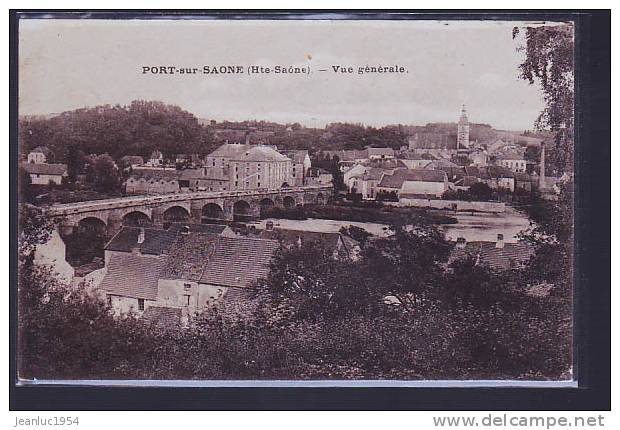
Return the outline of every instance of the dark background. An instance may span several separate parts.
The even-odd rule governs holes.
[[[10,246],[10,315],[9,382],[11,410],[337,410],[611,410],[610,353],[610,224],[610,187],[611,105],[610,92],[611,14],[609,10],[588,10],[544,11],[507,10],[401,11],[318,10],[298,11],[205,11],[133,10],[92,12],[85,10],[10,10],[10,178],[11,227]],[[308,388],[168,388],[56,386],[17,386],[15,369],[17,262],[17,174],[18,20],[20,16],[34,17],[51,14],[57,18],[94,18],[117,19],[131,18],[152,19],[179,15],[221,19],[267,18],[272,19],[304,19],[322,13],[339,14],[342,19],[433,19],[570,20],[576,23],[576,123],[575,174],[576,181],[575,228],[575,361],[579,388]]]

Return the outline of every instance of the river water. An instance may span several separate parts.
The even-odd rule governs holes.
[[[516,234],[529,227],[529,221],[527,217],[510,207],[506,207],[506,212],[497,214],[486,213],[442,212],[457,219],[459,223],[443,225],[441,227],[445,234],[447,239],[455,241],[458,237],[463,237],[468,241],[495,241],[499,233],[504,234],[504,241],[511,243],[517,242]],[[264,229],[266,222],[270,220],[274,222],[275,227],[287,229],[321,232],[338,232],[341,227],[352,225],[363,228],[373,235],[380,236],[389,236],[388,225],[377,223],[343,221],[319,219],[296,220],[280,219],[266,219],[256,223]]]

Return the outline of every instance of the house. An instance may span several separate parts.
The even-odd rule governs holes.
[[[322,151],[323,155],[329,156],[331,158],[338,157],[340,171],[344,172],[350,168],[357,164],[361,164],[369,160],[368,155],[368,150],[335,150],[333,151],[330,150],[326,151]]]
[[[126,155],[121,158],[120,161],[121,166],[135,168],[143,165],[144,161],[143,157],[135,155]]]
[[[481,150],[477,150],[469,154],[469,158],[474,166],[487,166],[489,162],[489,157],[486,151]]]
[[[483,264],[494,270],[502,270],[517,269],[523,267],[528,261],[535,251],[534,246],[526,242],[508,243],[504,241],[503,234],[499,233],[495,242],[489,241],[476,241],[468,242],[462,237],[458,238],[449,258],[449,263],[459,259],[470,257],[475,258],[477,264]]]
[[[369,160],[388,159],[395,159],[395,153],[393,149],[388,147],[369,147],[365,150],[367,151],[367,156]]]
[[[23,163],[24,170],[29,174],[32,185],[47,185],[54,184],[58,185],[62,183],[64,179],[68,177],[67,169],[67,165],[63,164],[40,163],[28,162],[29,163]]]
[[[476,175],[480,180],[480,182],[486,183],[490,188],[495,189],[503,188],[514,192],[515,188],[515,174],[510,169],[499,166],[478,167],[478,175]]]
[[[515,190],[519,189],[524,191],[531,192],[532,188],[532,179],[530,175],[526,173],[515,173]]]
[[[163,243],[152,240],[149,248],[157,253],[143,253],[144,247],[134,247],[131,252],[116,252],[110,255],[106,265],[106,273],[98,289],[99,293],[105,296],[116,314],[134,312],[147,318],[154,318],[153,313],[166,312],[157,309],[148,311],[150,307],[172,309],[177,311],[168,311],[184,323],[222,299],[230,290],[250,288],[257,279],[267,276],[270,262],[279,245],[277,241],[243,237],[228,237],[217,234],[186,230],[182,228],[172,241]],[[140,240],[146,242],[147,238],[138,234],[136,246]]]
[[[318,232],[278,228],[274,228],[272,221],[267,221],[266,229],[258,231],[257,237],[264,239],[274,240],[281,244],[284,248],[300,247],[305,243],[316,243],[320,244],[333,253],[334,258],[342,258],[346,257],[353,258],[357,258],[360,250],[359,243],[350,237],[337,232]]]
[[[146,164],[148,166],[154,167],[163,166],[164,163],[162,151],[154,150]]]
[[[420,169],[400,169],[391,174],[385,174],[377,186],[377,191],[388,193],[395,192],[399,196],[405,196],[409,197],[416,196],[429,196],[440,197],[448,188],[448,181],[446,173],[440,170]]]
[[[425,168],[436,158],[429,154],[418,154],[410,151],[406,151],[398,155],[398,160],[402,163],[409,169],[414,169]]]
[[[307,179],[307,185],[331,185],[333,182],[333,177],[332,173],[322,168],[312,168]]]
[[[363,172],[355,175],[349,178],[349,181],[346,183],[351,193],[361,193],[363,199],[372,199],[376,198],[377,192],[377,187],[384,174],[392,174],[394,170],[390,170],[379,168],[368,168]]]
[[[104,261],[106,266],[110,259],[113,255],[122,254],[136,253],[140,255],[146,255],[157,256],[167,254],[177,239],[179,235],[187,233],[205,233],[230,237],[237,237],[231,228],[225,225],[217,224],[199,224],[171,222],[166,228],[161,227],[143,227],[123,226],[120,231],[116,233],[104,247]]]
[[[525,159],[524,155],[522,151],[509,151],[496,155],[496,164],[509,169],[516,173],[522,173],[526,172],[527,168],[527,163]]]
[[[39,164],[46,163],[49,158],[50,158],[51,152],[47,147],[43,146],[38,146],[29,152],[27,159],[27,162],[30,163]]]
[[[309,174],[311,166],[311,160],[307,150],[289,150],[280,152],[292,161],[291,168],[291,186],[302,186],[306,183],[306,178]]]
[[[238,154],[230,159],[230,189],[234,190],[267,188],[268,189],[277,189],[291,186],[291,178],[292,160],[270,147],[261,145],[253,145],[248,149]]]
[[[205,167],[203,168],[182,170],[180,173],[179,183],[181,190],[200,191],[225,191],[230,189],[230,180],[228,168],[216,167]]]

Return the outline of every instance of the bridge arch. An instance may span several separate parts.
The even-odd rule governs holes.
[[[76,225],[78,232],[84,232],[101,233],[105,234],[107,230],[107,226],[106,222],[102,219],[96,216],[85,216],[78,221]]]
[[[201,223],[207,223],[213,220],[225,220],[224,210],[219,204],[215,203],[208,203],[202,207],[201,212]]]
[[[151,224],[151,220],[148,214],[142,211],[138,210],[134,210],[123,215],[122,220],[122,225],[133,226],[145,226]]]
[[[292,208],[296,206],[296,202],[294,197],[286,195],[283,199],[283,204],[285,208]]]
[[[265,197],[259,201],[260,213],[261,217],[265,216],[268,212],[271,209],[275,206],[275,202],[270,198],[269,197]]]
[[[251,204],[244,200],[236,200],[233,205],[233,221],[248,221],[251,217]]]
[[[190,213],[185,207],[177,205],[173,205],[166,209],[163,213],[163,220],[166,224],[166,222],[188,222],[190,219]]]

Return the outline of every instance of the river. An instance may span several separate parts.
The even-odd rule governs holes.
[[[457,224],[446,224],[440,226],[449,240],[455,240],[459,237],[463,237],[468,241],[495,241],[499,233],[504,234],[504,241],[511,243],[517,242],[516,234],[529,227],[529,221],[526,216],[507,206],[506,212],[497,214],[487,213],[480,213],[439,211],[458,220]],[[274,226],[279,228],[319,232],[338,232],[341,227],[352,225],[363,228],[375,236],[389,236],[388,225],[378,223],[343,221],[312,218],[305,220],[271,219],[255,223],[264,229],[266,222],[270,220],[274,222]]]

